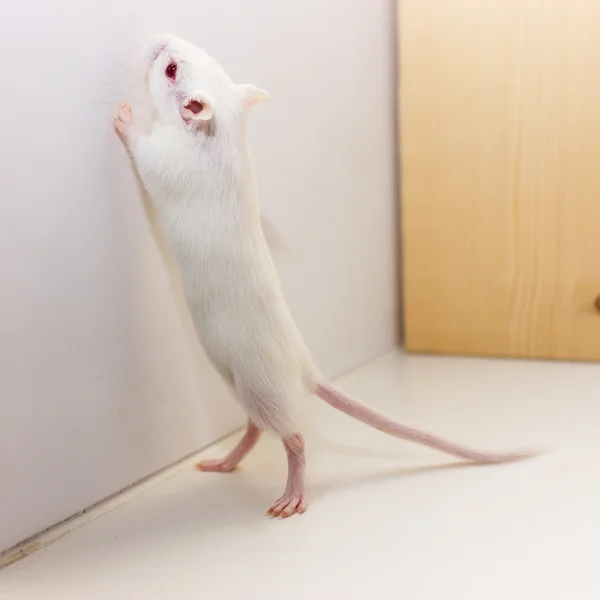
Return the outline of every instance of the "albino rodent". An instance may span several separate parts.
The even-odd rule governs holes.
[[[135,125],[129,105],[121,105],[113,123],[128,147],[143,182],[157,209],[159,220],[179,266],[185,295],[199,338],[207,354],[224,379],[235,389],[236,396],[249,417],[246,432],[236,447],[224,459],[200,462],[200,471],[232,471],[256,444],[263,430],[274,432],[282,439],[288,458],[288,478],[284,494],[269,508],[268,515],[286,517],[306,511],[304,440],[295,423],[294,408],[301,398],[314,393],[330,405],[383,432],[479,463],[497,463],[521,458],[521,454],[493,454],[476,451],[405,426],[352,399],[323,379],[317,370],[288,309],[261,225],[253,168],[246,142],[246,120],[253,105],[268,98],[268,93],[251,85],[236,85],[207,52],[171,35],[160,35],[150,45],[147,52],[148,84],[154,111],[153,131],[147,136]]]

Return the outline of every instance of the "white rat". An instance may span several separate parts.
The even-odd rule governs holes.
[[[255,445],[264,429],[281,436],[288,458],[288,478],[284,493],[267,512],[272,516],[288,517],[306,510],[304,438],[295,424],[294,407],[306,395],[316,394],[332,406],[385,433],[479,463],[503,462],[520,458],[521,454],[491,454],[476,451],[400,424],[347,396],[323,379],[315,367],[283,297],[279,279],[262,230],[252,162],[246,144],[246,121],[252,105],[269,98],[266,92],[251,85],[235,85],[216,61],[201,49],[179,38],[162,34],[149,45],[147,57],[148,83],[155,116],[152,132],[147,136],[135,125],[129,105],[121,105],[113,122],[129,149],[142,180],[156,206],[160,222],[180,269],[183,287],[199,340],[222,377],[235,389],[236,396],[249,417],[246,432],[238,444],[224,459],[199,462],[199,470],[227,472],[233,470]]]

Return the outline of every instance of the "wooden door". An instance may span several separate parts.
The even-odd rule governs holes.
[[[410,351],[600,360],[600,311],[594,307],[600,292],[600,0],[399,0],[400,84],[401,223],[403,235],[406,345]]]

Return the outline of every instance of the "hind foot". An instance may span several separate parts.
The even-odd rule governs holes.
[[[225,459],[208,460],[202,461],[196,464],[196,468],[201,471],[206,472],[220,472],[225,473],[233,471],[237,468],[238,464],[229,460]]]
[[[286,518],[296,514],[300,514],[305,512],[307,507],[306,504],[306,499],[304,494],[286,494],[274,503],[267,512],[267,515],[271,517],[277,517]]]
[[[213,460],[207,460],[197,463],[196,468],[201,471],[206,472],[231,472],[238,466],[241,461],[254,447],[258,441],[261,435],[261,430],[249,419],[246,431],[243,437],[227,456],[221,459]]]
[[[306,511],[306,497],[304,475],[305,465],[304,440],[301,434],[293,434],[282,439],[286,452],[288,460],[288,477],[285,491],[282,497],[274,503],[268,511],[267,516],[286,518]]]

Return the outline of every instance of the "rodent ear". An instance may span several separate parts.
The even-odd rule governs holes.
[[[196,121],[207,121],[211,119],[214,113],[211,103],[205,95],[200,93],[196,93],[187,97],[181,104],[180,113],[185,122]]]
[[[259,102],[264,102],[269,100],[270,98],[269,94],[264,90],[250,84],[241,84],[237,86],[237,87],[243,99],[244,104],[249,108],[253,106]]]

